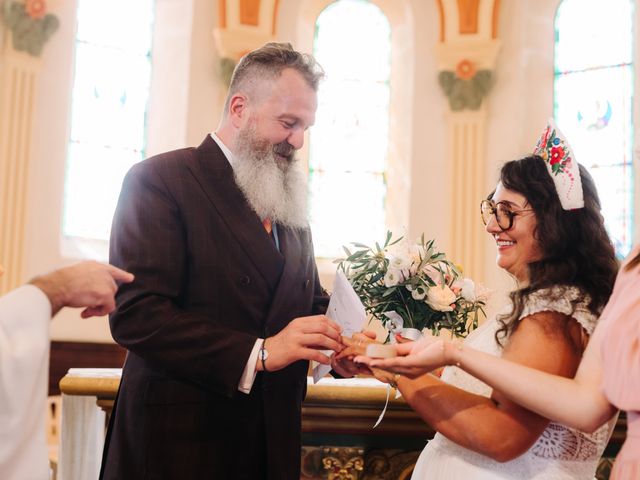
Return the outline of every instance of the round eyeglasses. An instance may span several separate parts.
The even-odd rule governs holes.
[[[495,203],[489,200],[483,200],[480,205],[481,209],[481,214],[482,220],[485,226],[491,221],[491,215],[495,217],[497,225],[502,231],[506,231],[512,229],[514,218],[524,212],[529,212],[534,210],[532,209],[523,209],[516,211],[512,211],[510,205],[504,202],[499,202]]]

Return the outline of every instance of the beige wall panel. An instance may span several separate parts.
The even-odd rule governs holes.
[[[484,284],[496,291],[492,303],[499,306],[512,281],[495,266],[495,244],[483,229],[476,205],[494,186],[501,163],[528,154],[553,108],[553,23],[558,0],[533,0],[501,1],[498,30],[501,47],[494,72],[495,83],[486,103],[486,119],[475,127],[462,125],[456,130],[469,150],[457,152],[460,162],[449,162],[448,105],[436,79],[440,68],[435,47],[440,44],[440,16],[436,0],[375,0],[395,25],[392,41],[401,64],[394,66],[392,140],[391,155],[396,159],[390,170],[389,219],[393,229],[405,227],[413,237],[422,232],[436,239],[443,250],[472,249],[474,258],[484,266]],[[0,156],[0,192],[1,256],[6,249],[22,248],[17,281],[23,281],[38,273],[78,259],[73,256],[63,256],[60,235],[64,174],[69,127],[75,27],[75,0],[48,1],[48,6],[60,19],[60,28],[46,45],[38,74],[30,87],[28,78],[11,80],[35,91],[30,144],[17,149],[5,140],[9,127],[0,128],[0,151],[22,156],[24,161],[9,174],[3,152]],[[147,154],[196,144],[217,125],[225,89],[218,76],[219,56],[211,33],[218,21],[219,3],[211,0],[158,0],[153,57],[154,67],[149,105]],[[276,39],[289,42],[309,52],[315,17],[328,0],[279,0]],[[106,319],[79,320],[77,311],[64,311],[53,323],[53,337],[60,340],[111,341]],[[0,52],[0,119],[14,118],[11,110],[26,99],[7,95],[8,54]],[[25,211],[24,235],[16,248],[13,234],[23,227],[13,216],[18,209],[6,209],[8,195]],[[493,16],[493,2],[479,1],[479,32],[491,39],[492,29],[482,30],[483,18]],[[452,234],[451,221],[464,216],[472,239]],[[12,135],[25,135],[25,120],[11,121]],[[455,13],[446,17],[447,33],[459,23]],[[485,150],[484,162],[473,162],[474,151]],[[471,175],[485,178],[480,186],[469,186]],[[323,278],[331,279],[330,266]],[[22,181],[27,186],[15,189]]]

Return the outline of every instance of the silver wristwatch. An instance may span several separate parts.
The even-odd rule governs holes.
[[[265,345],[265,341],[263,341],[262,345],[259,351],[259,356],[261,360],[263,369],[263,371],[268,372],[266,368],[265,361],[269,358],[269,353],[267,349],[266,351]]]

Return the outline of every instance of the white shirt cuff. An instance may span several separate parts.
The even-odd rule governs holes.
[[[256,364],[258,357],[258,355],[264,341],[262,338],[258,338],[255,343],[247,362],[238,386],[238,390],[242,393],[249,394],[256,376]]]

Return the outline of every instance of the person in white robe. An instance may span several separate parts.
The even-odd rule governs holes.
[[[45,432],[49,358],[49,320],[63,307],[85,307],[80,316],[84,318],[109,314],[115,307],[114,296],[118,287],[117,282],[132,282],[133,275],[110,265],[87,261],[34,278],[28,283],[0,297],[0,480],[43,480],[49,478],[49,470]]]

